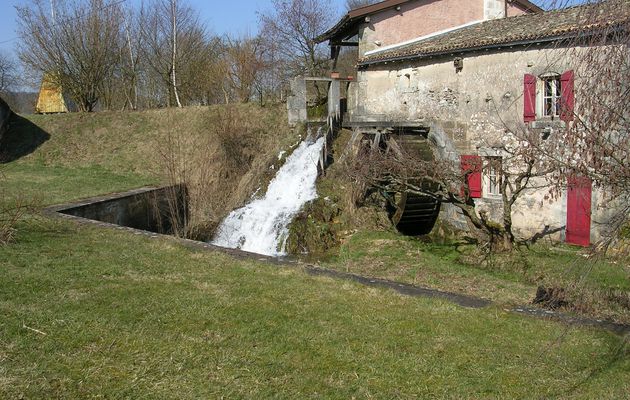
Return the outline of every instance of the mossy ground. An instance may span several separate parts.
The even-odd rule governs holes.
[[[348,235],[358,230],[388,229],[390,226],[384,204],[378,196],[373,196],[368,199],[362,199],[364,207],[357,207],[356,188],[348,172],[352,149],[350,144],[352,132],[342,129],[333,143],[332,153],[334,161],[317,180],[317,190],[319,197],[306,205],[290,225],[290,232],[287,244],[287,250],[294,255],[308,255],[308,257],[321,257],[335,253]]]

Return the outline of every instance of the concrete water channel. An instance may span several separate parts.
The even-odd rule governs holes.
[[[355,282],[365,286],[393,290],[405,296],[443,299],[468,308],[483,308],[492,305],[491,301],[485,299],[418,286],[382,279],[367,277],[324,268],[316,265],[305,263],[290,257],[275,257],[217,246],[207,243],[178,237],[173,234],[175,224],[184,224],[188,217],[187,196],[186,188],[181,185],[162,187],[146,187],[125,192],[94,197],[74,202],[51,206],[44,209],[44,214],[48,216],[72,221],[76,223],[94,225],[109,229],[123,230],[135,235],[141,235],[151,238],[165,238],[192,249],[222,252],[239,259],[250,259],[269,263],[282,267],[298,268],[313,276],[322,276]],[[530,305],[525,305],[505,310],[509,312],[537,318],[549,319],[576,326],[590,326],[608,330],[618,334],[630,334],[630,325],[570,315],[565,313],[537,308]]]

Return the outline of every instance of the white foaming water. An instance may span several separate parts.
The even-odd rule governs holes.
[[[270,184],[264,197],[253,201],[244,207],[231,212],[219,227],[212,244],[223,247],[236,248],[265,255],[278,256],[285,255],[285,248],[289,224],[305,203],[317,198],[315,183],[317,176],[317,163],[324,144],[324,138],[320,138],[314,142],[304,141],[298,147],[287,159]]]

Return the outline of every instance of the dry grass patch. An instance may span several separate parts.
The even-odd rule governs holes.
[[[36,152],[18,162],[30,165],[41,165],[46,167],[89,168],[98,167],[115,173],[144,175],[147,182],[170,183],[185,183],[189,189],[191,218],[189,222],[190,231],[183,234],[205,240],[229,211],[242,205],[258,187],[263,186],[273,173],[269,167],[278,163],[277,155],[281,150],[286,150],[299,139],[287,126],[285,109],[279,106],[264,108],[254,105],[237,104],[226,106],[196,107],[126,112],[109,112],[86,114],[67,114],[51,116],[30,116],[31,121],[52,136]]]

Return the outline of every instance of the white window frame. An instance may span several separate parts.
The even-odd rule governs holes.
[[[502,157],[497,155],[491,156],[484,156],[483,161],[482,182],[483,180],[483,196],[489,198],[501,198],[502,196],[501,188],[502,178]],[[498,169],[492,166],[493,164],[498,162]]]
[[[557,73],[546,73],[538,76],[536,110],[537,118],[554,120],[560,118],[561,92],[561,75]],[[547,101],[551,101],[551,113],[548,113],[546,105]],[[547,89],[547,82],[552,82],[549,92]]]

